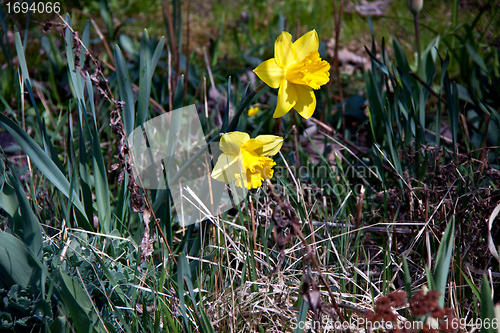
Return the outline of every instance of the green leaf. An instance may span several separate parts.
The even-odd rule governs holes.
[[[454,237],[454,218],[452,218],[451,222],[449,222],[442,239],[436,257],[436,264],[433,276],[434,286],[433,290],[438,290],[441,294],[438,300],[439,307],[444,307],[444,296],[446,291],[446,287],[451,260],[453,247]]]
[[[412,295],[411,280],[411,276],[409,270],[408,264],[406,258],[406,257],[403,253],[402,258],[403,267],[404,275],[404,282],[406,291],[408,295],[408,299],[411,299]]]
[[[304,325],[302,325],[305,321],[307,318],[308,308],[308,304],[302,297],[301,304],[298,316],[296,323],[297,323],[297,326],[294,332],[295,333],[299,333],[303,332],[303,329]]]
[[[21,39],[19,34],[16,30],[15,35],[15,40],[16,48],[19,60],[23,75],[25,86],[31,101],[33,107],[36,113],[36,117],[38,125],[39,125],[40,133],[38,133],[41,137],[43,142],[44,150],[49,153],[53,161],[62,172],[64,169],[51,142],[48,137],[45,124],[40,115],[34,96],[31,85],[31,81],[29,75],[24,54],[24,49],[21,43]]]
[[[19,205],[21,216],[14,216],[15,224],[14,232],[28,247],[36,256],[39,256],[43,243],[41,230],[39,222],[32,210],[22,186],[17,178],[9,174],[9,181],[12,185],[16,195]]]
[[[115,45],[114,53],[114,57],[116,68],[117,79],[119,95],[121,100],[125,102],[123,109],[122,116],[125,130],[125,134],[128,135],[133,132],[135,118],[134,95],[132,90],[131,81],[126,63],[122,53],[118,45]]]
[[[384,74],[389,75],[389,72],[387,66],[380,62],[373,53],[370,52],[366,46],[365,45],[365,50],[368,54],[373,62]]]
[[[178,144],[179,140],[178,136],[181,130],[182,124],[183,113],[178,111],[182,106],[183,87],[184,85],[183,81],[184,75],[181,75],[177,83],[174,101],[174,111],[170,112],[171,117],[170,122],[167,145],[167,153],[168,159],[166,169],[168,179],[172,178],[172,172],[174,169],[174,158]],[[180,100],[181,106],[175,106],[178,102],[177,103],[178,98]],[[155,174],[153,170],[153,174]]]
[[[21,40],[19,32],[16,25],[14,25],[14,30],[15,44],[19,62],[19,64],[21,68],[21,72],[24,79],[30,81],[29,73],[27,67],[26,61],[24,53],[24,49]]]
[[[1,230],[0,233],[0,277],[9,287],[16,284],[26,287],[32,279],[36,280],[41,264],[36,257],[26,246],[23,242],[14,236]]]
[[[227,100],[225,112],[223,119],[223,123],[221,128],[221,132],[226,134],[228,125],[229,117],[230,102],[231,84],[231,77],[228,78],[228,83],[226,100]]]
[[[394,53],[396,60],[397,65],[405,74],[406,75],[410,71],[410,67],[405,53],[399,42],[394,37],[393,41]]]
[[[50,324],[49,329],[50,333],[61,333],[68,332],[69,330],[68,324],[65,318],[66,317],[60,316],[56,318],[55,318],[51,325]]]
[[[74,35],[70,28],[71,27],[67,27],[65,33],[66,51],[66,55],[68,66],[68,71],[74,91],[78,101],[78,105],[80,112],[80,118],[82,118],[82,112],[84,112],[80,109],[84,104],[84,85],[83,78],[80,74],[79,70],[75,67],[75,54],[73,50],[74,39]],[[65,21],[71,26],[69,15],[66,15]]]
[[[481,294],[478,288],[468,276],[458,267],[462,275],[473,292],[475,297],[476,295],[477,299],[479,299],[481,298]]]
[[[95,128],[93,128],[92,143],[92,148],[93,160],[92,158],[95,185],[97,209],[99,220],[99,224],[103,229],[104,233],[110,233],[112,228],[111,223],[110,192],[109,192],[106,167],[104,163],[97,132]]]
[[[158,43],[154,53],[153,54],[151,61],[151,69],[149,75],[149,76],[151,80],[154,73],[154,70],[156,67],[160,57],[163,51],[164,43],[165,43],[165,39],[163,36]]]
[[[449,54],[447,53],[445,58],[444,60],[440,58],[442,67],[441,72],[441,76],[439,93],[437,106],[436,119],[435,121],[436,125],[435,131],[436,135],[436,145],[439,146],[440,144],[441,119],[441,99],[443,88],[444,82],[445,84],[445,79],[447,76],[447,70],[449,63]]]
[[[435,284],[434,279],[431,272],[429,267],[427,266],[425,266],[425,271],[428,284],[428,288],[431,290],[436,290],[435,288]]]
[[[9,66],[12,66],[12,54],[10,44],[8,42],[4,44],[4,41],[2,37],[0,40],[0,44],[2,48],[5,58],[8,62]],[[5,14],[4,14],[2,6],[0,6],[0,20],[1,26],[4,32],[9,30],[7,28]]]
[[[88,49],[89,49],[90,35],[90,21],[87,20],[85,23],[83,31],[81,37],[82,35],[81,40],[84,46]],[[85,61],[86,53],[86,52],[82,47],[82,51],[80,57],[80,64],[82,67]]]
[[[460,113],[459,104],[459,97],[458,88],[456,83],[453,83],[450,87],[450,83],[449,79],[448,74],[446,74],[445,83],[446,98],[448,104],[450,128],[452,136],[454,151],[457,152],[457,140],[459,129],[459,117]]]
[[[78,282],[63,272],[60,272],[61,282],[60,280],[61,293],[63,300],[69,311],[70,317],[74,323],[74,327],[77,333],[83,333],[94,332],[93,325],[89,315],[93,309],[91,301],[88,296]]]
[[[240,104],[240,105],[237,111],[236,111],[227,128],[227,132],[230,132],[235,130],[238,124],[239,120],[240,117],[249,105],[256,95],[258,93],[254,90],[252,90],[245,98]]]
[[[431,85],[436,73],[435,61],[437,57],[437,50],[439,46],[440,36],[438,36],[430,42],[426,48],[422,53],[422,57],[421,70],[419,74],[425,82]]]
[[[93,112],[94,116],[93,121],[91,125],[87,124],[91,129],[92,135],[92,158],[96,196],[97,207],[99,222],[99,226],[103,228],[104,233],[110,233],[112,228],[111,223],[110,192],[109,194],[107,175],[107,171],[102,154],[99,137],[96,126],[97,126],[97,121],[95,117],[95,112]],[[86,81],[90,104],[93,110],[94,109],[93,88],[87,74],[87,81]]]
[[[79,139],[79,166],[78,166],[80,178],[80,186],[82,193],[82,198],[88,220],[93,219],[93,214],[94,210],[93,207],[92,192],[90,184],[90,180],[91,178],[87,161],[86,142],[83,132],[83,125],[79,120],[77,123],[78,127]],[[73,133],[72,118],[68,118],[69,124],[69,142],[68,149],[69,147],[68,161],[73,165],[76,161],[76,156],[74,152],[74,143],[75,139]],[[88,72],[87,75],[88,78]]]
[[[202,319],[200,318],[196,300],[195,301],[194,295],[194,291],[190,266],[184,253],[181,253],[178,258],[179,258],[179,267],[182,267],[182,271],[184,275],[184,280],[188,288],[189,295],[197,317],[199,323],[202,324]]]
[[[488,73],[489,72],[487,67],[483,59],[480,55],[474,48],[473,46],[468,43],[466,43],[466,48],[470,56],[475,63],[486,73]]]
[[[146,121],[149,105],[149,101],[151,86],[151,74],[152,70],[150,46],[150,42],[147,30],[144,28],[143,35],[141,40],[140,57],[140,63],[139,86],[139,93],[137,111],[137,126],[142,125]]]
[[[0,160],[0,208],[6,211],[9,216],[14,217],[15,214],[19,206],[19,201],[18,203],[17,197],[12,186],[7,182],[7,178],[5,172],[5,166],[2,160]]]
[[[494,323],[496,319],[492,297],[492,293],[489,285],[487,276],[483,275],[483,279],[481,287],[481,316],[482,322],[481,329],[481,333],[497,333],[496,326],[492,324]]]
[[[190,332],[189,326],[189,322],[186,311],[186,306],[184,298],[185,289],[184,288],[184,276],[190,273],[189,267],[186,267],[186,265],[182,264],[181,257],[185,258],[184,253],[181,253],[178,258],[178,262],[179,262],[177,274],[177,283],[179,303],[179,308],[183,318],[186,332]]]
[[[184,75],[181,75],[179,78],[178,82],[177,82],[174,94],[173,103],[172,109],[174,110],[183,107],[183,101],[184,81]]]

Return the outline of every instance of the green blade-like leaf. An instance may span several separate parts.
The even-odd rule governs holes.
[[[186,311],[186,306],[184,298],[184,291],[185,293],[184,284],[184,276],[190,273],[189,267],[185,267],[185,265],[179,264],[177,272],[177,283],[179,303],[179,308],[181,312],[184,322],[186,332],[190,332],[189,323]],[[178,258],[179,263],[182,257],[185,257],[184,253],[181,253]]]
[[[434,63],[437,57],[437,50],[439,46],[440,36],[435,37],[422,53],[422,57],[421,70],[419,74],[425,82],[431,85],[434,78],[436,74],[436,69]]]
[[[430,290],[436,290],[435,285],[434,279],[431,272],[429,267],[427,266],[426,265],[425,270],[426,276],[428,284],[428,286]]]
[[[444,83],[447,75],[447,70],[449,63],[449,56],[447,52],[445,59],[444,60],[440,57],[442,67],[441,72],[440,88],[439,93],[437,106],[436,119],[435,121],[436,125],[435,131],[436,135],[436,143],[439,147],[440,143],[441,119],[441,99],[443,88]]]
[[[92,140],[93,168],[95,185],[97,208],[99,220],[99,226],[103,228],[103,233],[110,233],[112,229],[111,222],[110,194],[109,192],[106,167],[104,163],[97,132],[94,127],[93,131]]]
[[[487,67],[483,59],[479,53],[475,50],[473,46],[468,43],[466,43],[466,47],[467,51],[472,59],[481,69],[483,71],[486,73],[488,73],[489,72]]]
[[[41,137],[43,142],[44,150],[49,153],[53,161],[62,172],[64,169],[51,142],[48,137],[45,124],[40,115],[34,96],[31,85],[31,81],[29,75],[24,54],[24,49],[22,45],[21,40],[19,32],[15,31],[15,39],[16,49],[18,56],[20,65],[22,72],[25,85],[27,91],[31,102],[36,114],[37,123],[39,124],[40,133],[38,133]]]
[[[174,169],[174,158],[171,158],[175,155],[178,144],[179,138],[178,136],[181,130],[182,122],[182,112],[175,112],[177,111],[171,113],[171,117],[170,121],[168,137],[167,150],[168,161],[166,166],[166,170],[168,179],[172,178],[172,172]],[[174,101],[174,105],[180,102],[182,106],[182,101],[184,81],[184,75],[181,75],[177,83]],[[178,107],[174,106],[175,111],[183,106]],[[177,101],[178,98],[181,101]]]
[[[127,136],[133,131],[135,118],[134,96],[132,90],[131,81],[126,63],[122,53],[118,45],[115,45],[114,53],[114,57],[116,68],[117,80],[120,99],[126,103],[123,108],[122,117],[124,125],[125,133]]]
[[[481,316],[482,322],[481,329],[481,333],[496,333],[497,331],[496,329],[497,325],[493,325],[496,319],[492,297],[492,293],[489,285],[487,276],[483,275],[483,279],[481,287]]]
[[[32,279],[35,279],[39,266],[40,268],[41,263],[37,262],[37,258],[26,246],[23,242],[14,236],[6,232],[0,231],[0,276],[2,281],[9,287],[16,284],[26,287]],[[2,285],[1,280],[0,285]]]
[[[236,111],[227,128],[227,132],[230,132],[235,130],[238,124],[239,120],[239,119],[242,114],[246,109],[257,94],[256,90],[252,90],[245,98],[240,104],[240,105],[237,111]],[[264,88],[260,91],[263,92]]]
[[[5,167],[4,162],[0,159],[0,208],[6,211],[9,216],[14,217],[15,214],[19,206],[18,200],[13,188],[7,181],[7,177],[5,173]]]
[[[112,228],[111,223],[110,192],[109,194],[107,175],[107,171],[102,154],[97,129],[97,120],[95,117],[95,112],[93,112],[94,117],[91,125],[86,125],[91,127],[92,137],[92,158],[96,195],[96,199],[98,211],[99,225],[103,230],[104,233],[110,233]],[[89,96],[89,100],[92,110],[94,110],[93,88],[87,74],[87,79],[86,83]]]
[[[181,75],[177,83],[174,94],[173,103],[173,110],[183,107],[183,101],[184,81],[184,75]]]
[[[297,319],[297,326],[294,332],[295,333],[299,333],[303,332],[304,328],[303,322],[304,323],[307,317],[308,307],[308,303],[303,299],[302,299],[300,308],[299,313]]]
[[[86,21],[84,27],[82,34],[81,40],[84,46],[88,49],[89,49],[90,35],[90,21]],[[82,51],[80,57],[80,64],[82,67],[85,62],[85,59],[87,55],[85,50],[82,47]]]
[[[32,252],[39,257],[43,242],[42,239],[42,234],[39,221],[33,212],[29,204],[29,202],[23,189],[17,177],[9,175],[9,181],[12,185],[16,194],[19,205],[21,215],[19,223],[15,223],[16,228],[14,230],[15,234],[19,236]]]
[[[86,215],[89,220],[93,218],[93,207],[92,192],[90,184],[90,180],[91,178],[87,162],[86,141],[84,137],[83,130],[82,126],[84,125],[77,121],[78,126],[79,136],[79,165],[80,185],[82,192],[82,200],[86,211]],[[74,142],[72,126],[70,127],[69,135],[71,139],[68,146],[70,152],[68,155],[68,160],[75,162],[74,158],[76,158],[73,147],[73,140]]]
[[[60,274],[61,280],[60,284],[61,290],[61,294],[65,304],[67,307],[71,316],[76,332],[81,333],[85,333],[94,332],[93,324],[89,316],[90,313],[93,309],[91,301],[79,283],[63,272],[61,270]]]
[[[454,218],[452,218],[451,222],[449,222],[442,239],[436,257],[436,264],[433,276],[434,284],[433,290],[438,290],[441,294],[438,300],[439,307],[444,307],[444,295],[446,291],[446,287],[448,275],[450,268],[453,247],[454,237]]]
[[[374,54],[371,53],[365,45],[365,50],[368,54],[370,57],[372,61],[384,74],[389,75],[389,72],[387,66],[379,61]]]
[[[140,63],[139,86],[139,93],[137,111],[137,126],[141,125],[146,121],[149,104],[149,100],[151,87],[151,83],[150,74],[152,70],[150,46],[149,47],[150,42],[147,30],[144,28],[143,35],[141,40],[140,57]]]
[[[402,257],[404,276],[404,282],[406,291],[408,295],[408,299],[411,299],[412,295],[411,282],[411,276],[409,270],[408,264],[406,258],[406,257],[403,253]]]
[[[459,266],[458,268],[460,271],[465,280],[471,289],[475,297],[476,295],[477,299],[479,299],[481,298],[481,294],[478,288],[468,276],[460,268]]]
[[[227,100],[225,112],[223,119],[223,125],[222,123],[221,131],[222,133],[226,133],[229,122],[230,101],[231,83],[231,77],[229,77],[228,80],[227,97],[226,95]]]
[[[190,266],[184,253],[180,253],[182,254],[179,257],[179,266],[182,266],[182,270],[184,274],[184,278],[186,285],[187,285],[189,294],[199,323],[202,324],[202,319],[200,318],[198,309],[196,301],[194,297],[194,291]]]
[[[410,67],[405,53],[402,47],[398,41],[394,37],[393,42],[394,52],[396,60],[397,66],[403,71],[405,75],[410,71]]]
[[[14,30],[15,44],[17,52],[20,68],[21,66],[21,72],[23,76],[24,80],[30,80],[29,74],[24,53],[24,48],[23,48],[19,32],[17,29],[17,26],[14,26]]]
[[[459,129],[459,124],[458,126],[460,112],[459,105],[459,97],[457,85],[458,84],[454,83],[450,86],[448,75],[446,75],[445,81],[445,85],[446,97],[448,104],[450,127],[452,134],[452,136],[454,151],[457,151],[457,140]]]
[[[152,79],[153,74],[158,62],[161,55],[162,54],[165,41],[165,39],[166,38],[162,37],[157,45],[157,46],[154,53],[153,53],[151,61],[151,67],[149,75],[150,79]]]
[[[68,71],[71,83],[78,101],[78,105],[80,112],[80,119],[82,117],[83,110],[80,109],[84,103],[84,82],[83,78],[80,74],[79,70],[75,66],[75,54],[73,50],[74,40],[74,34],[68,26],[65,32],[66,51],[66,55],[68,67]],[[71,26],[69,15],[66,15],[65,21]]]
[[[4,55],[7,60],[9,65],[12,66],[12,53],[10,45],[10,43],[4,43],[4,41],[2,37],[0,40],[0,44],[2,48]],[[6,35],[7,31],[8,31],[7,28],[5,14],[4,14],[2,6],[0,6],[0,23],[4,34]]]

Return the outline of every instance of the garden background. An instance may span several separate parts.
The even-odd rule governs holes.
[[[331,331],[339,327],[356,332],[376,327],[381,331],[497,332],[500,317],[499,296],[500,128],[500,3],[494,0],[358,1],[262,1],[141,1],[133,0],[60,1],[58,13],[13,12],[14,0],[1,3],[0,25],[0,331],[12,332],[273,332]],[[207,144],[223,142],[226,133],[243,132],[269,149],[265,155],[240,144],[237,149],[273,166],[240,202],[218,215],[203,212],[194,224],[181,224],[169,189],[144,189],[134,174],[127,134],[152,118],[194,103]],[[274,119],[281,91],[262,83],[257,67],[271,58],[279,59],[276,46],[289,31],[294,41],[316,30],[318,58],[328,64],[328,79],[313,91],[316,102],[311,118],[292,110]],[[177,182],[191,168],[190,160],[166,177]],[[212,168],[227,151],[210,150]],[[279,136],[270,149],[261,135]],[[386,323],[421,323],[396,329]],[[255,171],[242,160],[249,175]]]

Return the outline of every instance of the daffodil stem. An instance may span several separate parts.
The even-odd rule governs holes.
[[[420,71],[421,63],[421,54],[420,35],[419,30],[418,13],[416,14],[414,14],[414,18],[415,36],[415,40],[417,51],[417,58],[418,56],[417,63],[417,73],[421,72]]]
[[[243,112],[248,106],[253,99],[260,90],[266,86],[266,83],[262,82],[258,87],[249,94],[241,104],[239,108],[236,112],[233,118],[228,126],[227,131],[228,132],[234,131],[236,129],[239,119],[239,118]]]

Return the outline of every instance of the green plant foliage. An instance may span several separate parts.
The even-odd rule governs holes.
[[[403,289],[411,300],[422,288],[441,293],[434,301],[440,308],[455,307],[453,314],[460,318],[494,320],[499,267],[487,249],[483,223],[498,200],[500,172],[500,53],[489,32],[498,28],[500,8],[492,1],[481,7],[469,3],[426,1],[420,13],[420,39],[411,36],[414,20],[399,10],[407,6],[393,1],[384,16],[369,18],[356,14],[360,4],[341,3],[253,1],[228,4],[172,1],[148,2],[105,0],[81,2],[79,9],[62,16],[39,29],[16,31],[0,6],[0,128],[0,332],[218,332],[312,331],[313,319],[340,320],[335,301],[346,320],[366,317],[384,295]],[[201,209],[186,228],[181,225],[168,187],[160,190],[142,189],[134,177],[127,135],[156,116],[195,103],[202,125],[204,141],[182,167],[165,166],[164,175],[172,184],[190,173],[207,172],[193,168],[197,159],[208,151],[214,166],[221,152],[213,147],[226,132],[241,131],[255,137],[268,134],[284,137],[283,147],[273,158],[272,190],[266,183],[219,216],[211,216]],[[276,39],[285,29],[296,38],[315,28],[319,34],[319,53],[330,65],[330,82],[315,90],[316,108],[312,118],[305,120],[293,110],[280,118],[272,118],[281,92],[261,84],[251,70],[274,56]],[[335,57],[335,48],[360,50],[367,63],[352,69]],[[168,156],[182,155],[176,133],[184,128],[183,119],[172,117]],[[469,5],[475,13],[473,19],[462,17],[461,6]],[[448,19],[432,22],[434,10],[445,10]],[[405,318],[411,315],[406,303],[393,310]],[[203,189],[222,184],[208,176]],[[331,42],[338,16],[340,39]],[[299,288],[307,280],[316,288],[313,292]],[[487,232],[498,236],[498,227],[494,222]],[[250,107],[259,108],[256,116],[247,114]],[[420,40],[422,53],[412,48]],[[491,271],[490,281],[481,275]]]
[[[52,323],[52,306],[49,300],[39,298],[40,290],[33,284],[23,287],[16,284],[7,289],[0,289],[0,296],[3,300],[0,304],[0,329],[4,332],[43,332],[43,329]]]

